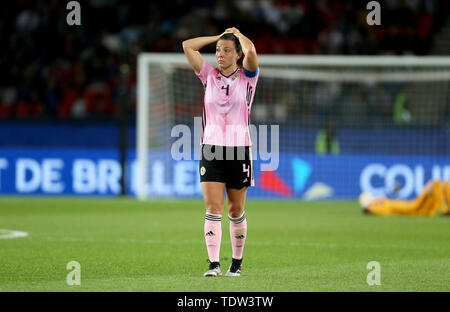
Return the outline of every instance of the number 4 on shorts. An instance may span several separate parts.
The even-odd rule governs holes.
[[[243,172],[246,172],[247,173],[247,177],[251,176],[250,175],[249,170],[249,166],[246,167],[246,164],[243,164]]]

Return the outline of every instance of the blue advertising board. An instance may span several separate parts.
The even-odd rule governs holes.
[[[263,171],[263,165],[269,162],[258,159],[254,160],[255,187],[249,190],[248,197],[259,198],[285,198],[309,200],[330,199],[356,199],[363,190],[378,196],[396,196],[400,198],[412,198],[418,195],[429,179],[441,179],[450,180],[450,156],[342,155],[336,156],[319,156],[312,154],[290,153],[281,153],[275,163],[277,169],[273,171]],[[114,196],[120,194],[121,190],[120,180],[122,173],[117,150],[113,149],[1,149],[0,154],[0,195],[47,195]],[[201,197],[201,186],[199,180],[198,160],[174,160],[166,153],[152,153],[150,157],[149,180],[147,187],[150,197]],[[134,196],[136,189],[136,165],[134,149],[128,152],[128,163],[126,176],[127,194]]]

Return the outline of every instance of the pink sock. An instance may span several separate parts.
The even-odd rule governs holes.
[[[232,257],[238,260],[242,259],[243,255],[243,251],[247,233],[247,225],[245,211],[240,217],[236,218],[231,218],[229,215],[230,225],[230,234],[232,246]]]
[[[211,214],[207,213],[205,219],[204,230],[207,249],[209,260],[212,262],[219,262],[220,248],[222,232],[221,227],[221,215]]]

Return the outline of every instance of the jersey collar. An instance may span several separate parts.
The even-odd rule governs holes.
[[[218,70],[220,75],[224,77],[225,78],[229,78],[235,74],[239,71],[240,67],[238,67],[234,72],[227,76],[226,76],[219,71],[221,70]]]

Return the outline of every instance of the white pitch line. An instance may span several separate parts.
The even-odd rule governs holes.
[[[14,238],[27,237],[28,235],[28,233],[23,231],[19,231],[4,229],[0,229],[0,239],[10,239]]]

